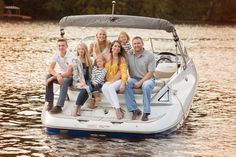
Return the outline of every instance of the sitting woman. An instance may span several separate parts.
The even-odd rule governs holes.
[[[102,92],[105,97],[114,108],[115,108],[116,112],[117,119],[122,119],[124,116],[124,112],[121,108],[118,97],[117,93],[118,91],[122,93],[125,89],[125,85],[127,81],[128,77],[127,72],[127,68],[125,56],[125,51],[121,44],[118,40],[115,40],[111,45],[111,49],[109,55],[106,56],[106,62],[105,67],[107,72],[106,75],[106,81],[102,88]]]
[[[101,28],[99,30],[98,28],[96,35],[95,40],[94,42],[90,44],[89,51],[89,55],[92,56],[94,57],[92,58],[96,58],[96,56],[100,54],[105,54],[109,53],[110,47],[110,41],[107,40],[107,34],[105,30]]]
[[[81,43],[80,42],[77,48],[77,53],[78,59],[74,59],[72,62],[73,68],[73,86],[80,91],[76,101],[76,105],[74,114],[73,114],[74,116],[79,115],[80,115],[81,110],[81,106],[85,103],[89,96],[88,93],[90,93],[90,89],[89,84],[90,86],[91,72],[91,62],[90,58],[88,54],[88,49],[86,45],[87,44]]]

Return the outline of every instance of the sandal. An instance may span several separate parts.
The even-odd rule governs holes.
[[[124,118],[124,110],[120,108],[117,108],[116,111],[116,116],[118,120],[119,118],[119,120],[123,118]]]
[[[94,98],[91,98],[89,104],[88,108],[89,107],[91,109],[93,109],[97,107],[96,104],[96,102]]]

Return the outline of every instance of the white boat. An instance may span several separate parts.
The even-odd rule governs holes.
[[[61,32],[61,35],[64,35],[65,28],[71,26],[84,27],[88,29],[91,27],[110,27],[127,28],[144,29],[151,30],[151,29],[164,31],[171,35],[172,39],[162,38],[153,38],[153,33],[147,40],[150,44],[151,51],[155,54],[157,65],[155,72],[156,84],[152,94],[151,107],[151,114],[148,121],[135,120],[131,120],[132,114],[127,111],[123,93],[118,96],[123,109],[126,111],[123,119],[119,120],[116,117],[115,111],[102,95],[102,102],[97,104],[97,108],[93,109],[88,108],[86,103],[82,108],[81,116],[72,116],[72,114],[76,99],[78,95],[78,91],[69,90],[68,93],[69,98],[66,102],[62,113],[58,114],[50,114],[46,109],[46,105],[43,109],[42,114],[42,121],[47,133],[51,134],[60,133],[65,133],[82,136],[97,136],[120,137],[157,137],[169,134],[181,127],[189,112],[197,86],[198,78],[196,69],[193,60],[188,56],[187,51],[177,34],[174,25],[167,20],[147,17],[120,15],[79,15],[77,16],[70,16],[62,18],[59,23]],[[139,107],[142,111],[142,94],[139,90],[135,90],[135,96]],[[154,44],[159,41],[158,47]],[[156,46],[158,50],[154,50]]]

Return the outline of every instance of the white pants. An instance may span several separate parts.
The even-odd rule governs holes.
[[[112,83],[108,82],[107,82],[102,86],[102,90],[103,94],[108,101],[112,106],[112,107],[116,108],[120,108],[119,100],[118,97],[117,92],[119,89],[121,84],[121,80],[118,80]]]

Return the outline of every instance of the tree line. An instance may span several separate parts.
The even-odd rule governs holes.
[[[171,0],[116,0],[116,6],[115,13],[120,14],[155,17],[164,18],[169,20],[180,21],[191,21],[214,22],[236,22],[236,0]],[[0,8],[4,5],[15,5],[21,8],[21,12],[22,14],[31,16],[34,19],[46,20],[55,19],[57,20],[64,16],[72,15],[95,14],[111,14],[111,4],[112,0],[0,0]]]

